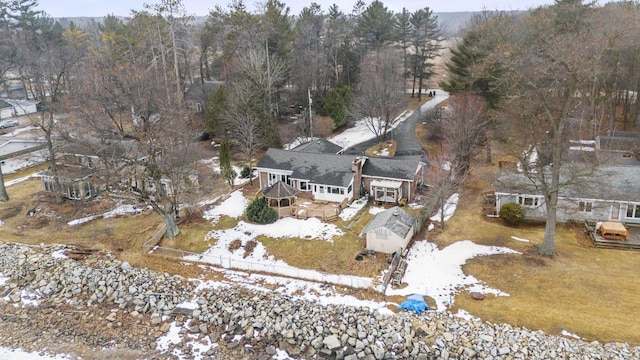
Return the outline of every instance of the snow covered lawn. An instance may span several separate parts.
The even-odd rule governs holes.
[[[497,289],[493,289],[483,284],[473,276],[463,274],[462,267],[466,261],[478,256],[501,254],[517,254],[518,252],[504,247],[500,247],[479,245],[467,240],[457,242],[441,250],[434,244],[423,240],[415,242],[407,257],[407,268],[403,281],[409,285],[401,289],[393,289],[389,287],[385,295],[402,295],[421,294],[432,298],[436,301],[437,311],[444,311],[453,304],[454,296],[462,290],[474,291],[501,296],[509,295]]]

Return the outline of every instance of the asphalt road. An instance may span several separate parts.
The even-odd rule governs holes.
[[[427,159],[427,155],[422,148],[415,136],[415,129],[417,125],[421,123],[424,113],[433,108],[438,104],[448,98],[449,94],[439,89],[434,97],[432,98],[393,129],[387,133],[385,139],[396,140],[398,144],[395,157],[410,156],[419,156]],[[355,145],[350,147],[343,152],[344,154],[359,155],[363,155],[368,148],[378,143],[377,138],[375,138]]]

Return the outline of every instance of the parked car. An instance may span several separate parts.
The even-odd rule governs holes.
[[[19,126],[19,122],[16,120],[3,120],[5,121],[0,121],[0,129],[3,129],[12,127]]]

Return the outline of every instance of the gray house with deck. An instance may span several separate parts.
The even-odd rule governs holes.
[[[371,199],[378,202],[395,203],[403,201],[411,201],[417,185],[421,184],[423,180],[424,164],[416,158],[396,159],[369,158],[362,156],[342,155],[326,153],[316,153],[300,151],[287,151],[270,147],[255,166],[259,179],[261,190],[265,189],[280,181],[290,185],[297,190],[299,196],[316,200],[335,202],[350,201],[359,197],[364,194],[369,194]]]

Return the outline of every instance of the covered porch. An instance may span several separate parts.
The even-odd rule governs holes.
[[[398,181],[384,180],[373,180],[370,184],[370,192],[372,199],[376,202],[395,203],[399,203],[403,196],[402,191],[402,182]]]

